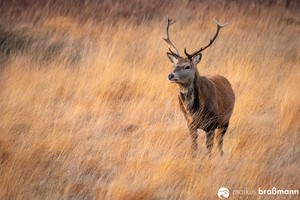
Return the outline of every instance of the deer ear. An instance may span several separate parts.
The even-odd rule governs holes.
[[[170,60],[172,63],[176,63],[177,62],[177,58],[179,58],[174,55],[168,52],[167,51],[167,55]]]
[[[201,52],[200,54],[196,54],[196,55],[192,57],[192,61],[194,65],[197,65],[200,61],[202,56]]]

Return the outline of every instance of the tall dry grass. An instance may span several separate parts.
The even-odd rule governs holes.
[[[94,17],[95,13],[84,12],[80,21],[80,15],[75,18],[62,14],[50,14],[39,9],[20,11],[25,20],[16,19],[13,10],[7,9],[6,17],[2,19],[0,34],[1,43],[0,102],[0,199],[217,199],[217,190],[224,185],[231,190],[256,189],[260,188],[299,189],[300,143],[300,101],[299,97],[300,63],[300,38],[299,13],[276,6],[267,7],[258,5],[222,4],[204,2],[188,4],[181,1],[169,8],[165,5],[156,12],[160,13],[155,17],[155,7],[151,12],[154,17],[143,17],[143,12],[127,18],[122,15],[116,20],[112,19],[120,8],[109,4],[112,13],[104,21]],[[205,156],[205,134],[199,130],[199,157],[191,159],[190,148],[191,143],[184,118],[177,103],[177,86],[167,82],[167,74],[173,70],[165,54],[167,48],[162,39],[167,13],[179,20],[171,29],[173,39],[182,52],[185,46],[191,51],[206,43],[215,29],[212,18],[229,21],[228,27],[224,28],[216,42],[203,55],[199,68],[200,74],[220,74],[228,78],[233,86],[237,99],[229,130],[224,139],[224,156],[220,157],[216,150],[210,159]],[[277,196],[264,196],[268,199],[281,198]],[[232,195],[231,199],[239,199],[238,195]],[[289,199],[300,198],[291,195]],[[255,200],[259,196],[250,196]]]

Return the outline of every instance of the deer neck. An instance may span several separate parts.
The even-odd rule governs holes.
[[[196,71],[194,79],[191,83],[185,84],[179,84],[180,94],[182,101],[187,103],[188,104],[192,104],[195,102],[193,101],[198,101],[199,87],[199,83],[198,83],[200,78],[199,73]]]
[[[194,88],[194,84],[192,83],[190,84],[180,84],[179,87],[181,95],[184,95],[185,96],[192,92],[193,92]]]

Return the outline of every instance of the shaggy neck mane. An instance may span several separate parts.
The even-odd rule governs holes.
[[[191,113],[194,113],[199,110],[200,106],[199,95],[200,90],[199,85],[200,85],[199,83],[201,80],[201,78],[198,72],[199,71],[196,71],[193,83],[191,84],[185,84],[187,85],[181,84],[180,87],[180,97],[183,103],[187,105],[186,106],[187,110]]]

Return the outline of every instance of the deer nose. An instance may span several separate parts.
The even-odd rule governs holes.
[[[171,80],[174,78],[174,74],[172,73],[171,72],[168,76],[168,79]]]

